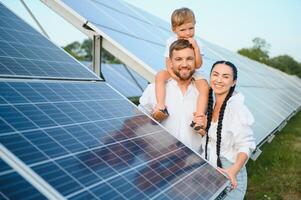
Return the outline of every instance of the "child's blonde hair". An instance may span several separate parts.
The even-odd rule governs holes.
[[[182,25],[186,23],[196,23],[195,18],[193,11],[188,8],[182,7],[184,8],[181,8],[174,10],[171,16],[171,22],[172,28],[173,30],[177,27]]]

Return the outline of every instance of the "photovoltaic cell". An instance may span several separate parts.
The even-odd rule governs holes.
[[[97,83],[74,82],[34,81],[21,82],[12,80],[0,82],[0,87],[5,89],[0,91],[3,100],[0,105],[0,130],[5,130],[0,133],[0,141],[3,145],[66,198],[71,199],[80,199],[84,198],[95,199],[147,199],[152,198],[159,199],[190,198],[207,199],[218,195],[228,182],[226,178],[218,172],[195,153],[178,141],[143,113],[103,82]],[[18,98],[10,98],[14,96]]]
[[[41,200],[46,199],[44,200],[48,199],[44,196],[35,188],[28,182],[19,174],[9,166],[1,159],[0,160],[0,164],[1,168],[0,175],[0,199],[10,199],[19,200],[23,199],[28,200]]]
[[[99,78],[89,70],[82,66],[71,57],[67,55],[64,51],[56,46],[43,36],[10,11],[0,3],[0,77],[19,77],[42,78],[53,78],[76,79],[87,79],[98,80]]]
[[[122,64],[110,64],[102,63],[101,66],[101,70],[103,75],[106,82],[112,86],[117,90],[123,95],[127,97],[132,97],[141,96],[143,91],[146,87],[148,83],[145,79],[131,69],[126,66]],[[92,68],[91,63],[89,62],[81,62],[81,63],[90,68]]]
[[[103,1],[91,0],[83,2],[79,1],[76,2],[68,0],[64,0],[63,2],[82,16],[90,23],[91,23],[97,27],[120,45],[147,64],[157,70],[165,69],[165,64],[164,53],[166,40],[172,33],[169,28],[169,24],[151,15],[150,14],[144,15],[142,11],[127,4],[122,1],[114,1],[114,4],[108,0]],[[156,18],[156,21],[152,20]]]

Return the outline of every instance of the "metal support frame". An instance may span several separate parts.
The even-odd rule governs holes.
[[[259,148],[256,148],[255,152],[254,150],[250,157],[251,159],[255,161],[260,155],[262,152]]]
[[[63,199],[61,200],[66,199],[60,193],[47,182],[42,178],[34,171],[27,165],[12,153],[4,146],[0,143],[0,158],[2,159],[11,167],[21,176],[25,179],[34,187],[48,199],[56,199],[58,200]]]
[[[47,33],[37,19],[33,14],[30,9],[26,4],[24,0],[20,0],[20,1],[27,11],[37,25],[45,36],[49,39],[50,39],[49,35]]]
[[[130,76],[135,83],[138,88],[143,92],[145,90],[143,88],[139,83],[132,73],[125,64],[122,64],[123,66]]]
[[[102,36],[100,35],[95,35],[93,36],[92,47],[92,66],[93,70],[96,74],[96,75],[100,77],[104,80],[104,77],[101,71],[101,61],[102,43]]]

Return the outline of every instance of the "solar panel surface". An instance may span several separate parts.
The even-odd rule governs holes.
[[[1,48],[0,53],[0,77],[19,77],[42,78],[77,79],[89,79],[98,80],[99,78],[93,73],[85,68],[61,49],[56,46],[27,24],[25,23],[18,17],[6,8],[0,2],[0,7],[1,11],[0,16],[0,44]]]
[[[127,97],[130,97],[141,96],[143,91],[146,87],[148,83],[147,81],[134,71],[126,66],[122,64],[108,64],[102,63],[101,66],[102,73],[106,82],[112,86],[117,90],[123,95]],[[90,62],[83,62],[85,61],[81,62],[81,63],[90,68],[92,68]]]
[[[8,81],[0,81],[2,100],[0,106],[0,124],[1,128],[0,141],[3,145],[64,196],[71,199],[90,198],[95,198],[105,199],[110,198],[133,199],[141,199],[156,198],[160,199],[189,198],[208,199],[217,195],[227,182],[227,179],[197,155],[178,141],[137,109],[105,83],[62,82]]]
[[[44,196],[35,188],[20,175],[9,166],[1,159],[0,160],[0,191],[0,199],[15,199],[36,200],[41,200],[46,199],[44,200],[48,199]]]

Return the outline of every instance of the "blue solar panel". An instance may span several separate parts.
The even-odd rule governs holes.
[[[36,200],[42,200],[47,198],[44,196],[35,188],[20,175],[9,166],[1,159],[0,160],[0,165],[1,169],[0,174],[0,199],[6,200],[10,199],[15,200]]]
[[[166,39],[171,35],[171,31],[169,29],[169,24],[150,14],[144,15],[142,11],[127,4],[122,1],[114,1],[114,5],[109,1],[99,1],[95,0],[79,1],[64,0],[63,2],[82,16],[90,23],[96,26],[107,35],[119,44],[148,65],[153,67],[154,69],[159,70],[165,68],[164,63],[165,61],[164,54]]]
[[[228,183],[227,179],[196,154],[177,140],[126,100],[105,83],[34,81],[21,82],[12,80],[0,82],[0,95],[2,99],[0,106],[0,141],[4,146],[65,197],[69,199],[114,199],[144,199],[153,198],[162,199],[187,198],[208,199],[217,196]]]
[[[76,79],[90,79],[95,80],[99,79],[95,74],[81,65],[75,60],[66,54],[64,51],[53,44],[39,33],[19,18],[0,3],[0,73],[0,77],[19,77],[42,78],[53,78]]]
[[[130,97],[141,96],[143,91],[146,87],[148,83],[145,79],[131,69],[126,66],[122,64],[108,64],[102,63],[101,66],[101,70],[105,80],[108,83],[112,86],[123,95],[127,97]],[[82,61],[83,64],[90,68],[92,67],[90,62],[88,62]]]

